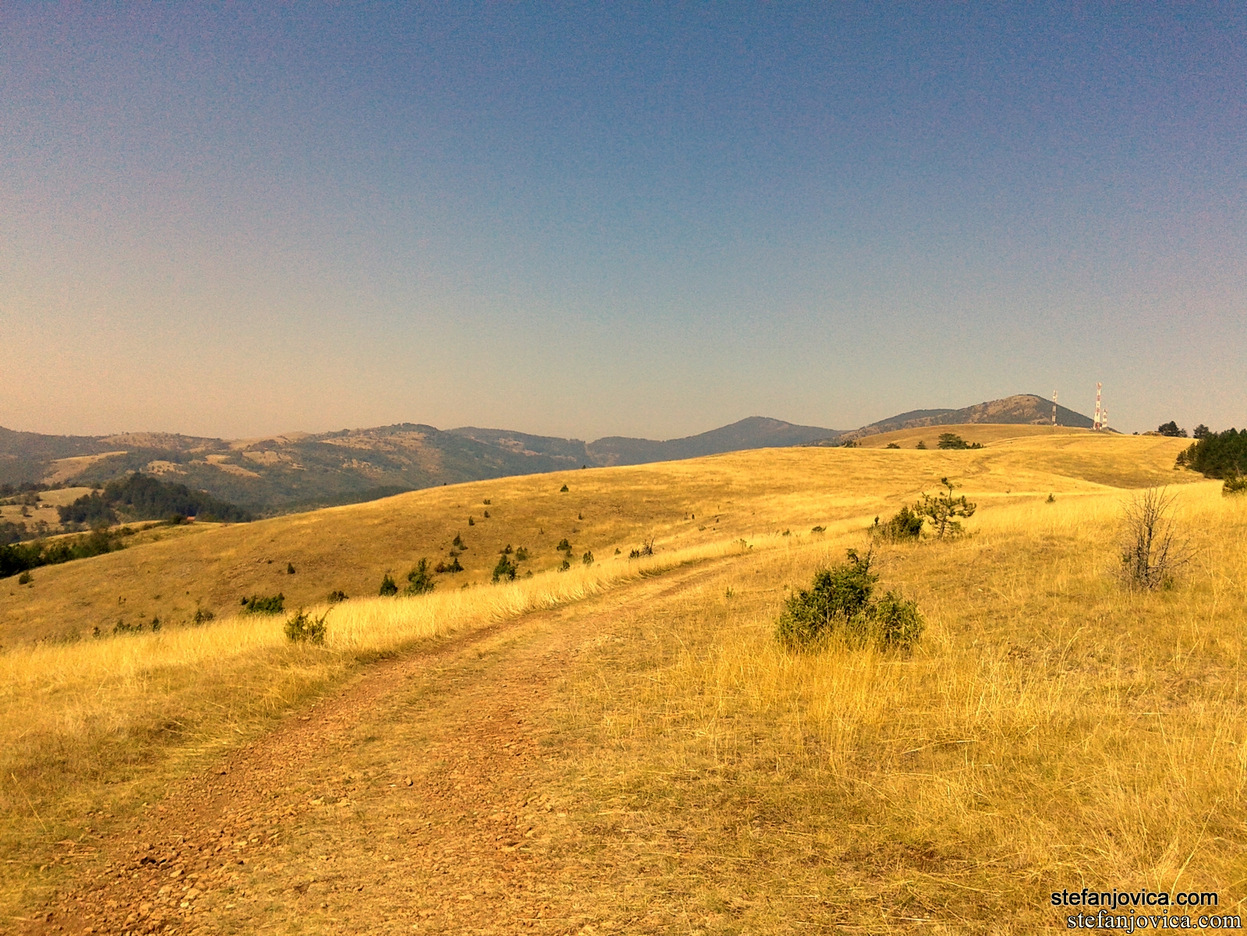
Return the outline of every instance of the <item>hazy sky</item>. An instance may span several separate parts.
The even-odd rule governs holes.
[[[843,429],[911,408],[966,405],[1017,392],[1035,392],[1090,414],[1098,379],[1115,427],[1142,431],[1169,419],[1221,428],[1247,424],[1247,5],[956,4],[188,5],[16,3],[0,5],[0,426],[62,434],[148,429],[231,436],[415,422],[505,427],[574,437],[687,435],[754,414]]]

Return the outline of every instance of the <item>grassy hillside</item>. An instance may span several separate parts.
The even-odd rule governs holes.
[[[488,582],[503,547],[526,548],[530,556],[522,570],[538,572],[558,567],[565,557],[556,547],[567,538],[574,563],[591,551],[597,562],[625,561],[631,550],[652,539],[664,550],[781,532],[805,535],[816,525],[838,530],[864,524],[936,487],[941,476],[950,475],[973,496],[988,502],[1189,480],[1198,476],[1171,470],[1182,440],[1071,433],[1053,436],[1012,426],[1017,438],[1000,438],[1008,427],[972,427],[964,437],[994,439],[985,449],[961,452],[828,449],[769,450],[647,466],[576,471],[435,488],[371,502],[225,527],[200,524],[175,534],[150,533],[146,544],[100,557],[36,571],[31,585],[18,587],[14,578],[0,582],[6,600],[0,607],[0,647],[48,638],[67,640],[159,618],[165,627],[185,625],[200,608],[216,615],[232,613],[243,596],[283,593],[288,607],[313,605],[338,589],[355,598],[375,595],[387,570],[400,580],[419,559],[446,560],[457,534],[467,547],[458,558],[465,572],[438,577],[441,590]]]
[[[555,922],[582,919],[605,931],[739,933],[938,931],[1032,933],[1058,920],[1045,895],[1067,886],[1219,890],[1221,913],[1236,910],[1247,871],[1247,745],[1240,674],[1247,620],[1247,501],[1171,466],[1184,440],[1026,432],[983,439],[983,450],[784,449],[666,464],[474,483],[242,526],[201,530],[39,573],[29,589],[5,581],[0,721],[0,806],[8,820],[2,847],[12,868],[0,910],[15,916],[76,876],[100,873],[88,850],[65,862],[54,842],[86,842],[124,827],[178,777],[271,728],[273,720],[388,654],[520,620],[537,607],[563,610],[533,627],[575,637],[551,697],[526,703],[526,727],[541,752],[523,777],[550,811],[523,810],[532,838],[524,853],[550,879],[542,913]],[[947,475],[980,505],[964,540],[886,546],[879,555],[884,585],[917,600],[929,627],[912,657],[842,649],[796,656],[780,651],[771,635],[788,588],[807,585],[816,568],[865,543],[865,527]],[[290,892],[298,861],[259,866],[236,886],[261,899],[202,904],[200,922],[218,930],[316,932],[346,918],[360,931],[456,930],[453,918],[399,909],[400,890],[384,890],[384,916],[368,917],[378,834],[404,820],[391,781],[353,792],[354,811],[299,807],[276,829],[335,858],[323,904],[303,906]],[[344,777],[424,771],[419,736],[437,730],[435,708],[414,719],[420,701],[484,679],[527,638],[523,629],[469,646],[399,702],[360,715],[360,741],[326,756]],[[1115,578],[1122,506],[1138,486],[1179,481],[1177,518],[1191,558],[1174,589],[1145,595],[1124,591]],[[238,594],[284,590],[292,604],[312,603],[337,586],[354,598],[331,609],[325,648],[287,645],[278,619],[227,615]],[[198,600],[222,612],[210,624],[114,638],[31,645],[32,638],[82,629],[120,606],[184,616]],[[467,571],[422,598],[370,598],[384,570],[443,555],[456,532],[463,534]],[[534,576],[503,587],[484,584],[500,547],[527,545]],[[597,561],[558,573],[560,538]],[[270,791],[279,806],[309,800],[301,787]],[[669,590],[650,586],[678,569],[698,570]],[[652,538],[656,555],[629,561],[628,550]],[[645,600],[626,606],[626,595],[644,586]]]

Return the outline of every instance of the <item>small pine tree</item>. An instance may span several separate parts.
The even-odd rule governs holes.
[[[974,514],[977,505],[967,501],[966,496],[955,497],[953,493],[955,487],[945,476],[940,483],[948,490],[934,496],[923,493],[922,500],[915,507],[916,511],[931,524],[937,538],[941,539],[958,535],[963,530],[958,518],[969,518]]]
[[[927,446],[924,440],[919,440],[915,448],[921,450],[926,450]]]
[[[379,596],[384,597],[394,596],[398,594],[398,588],[390,572],[387,571],[384,575],[379,591]]]
[[[497,583],[501,581],[514,581],[518,572],[518,566],[511,559],[508,555],[504,554],[500,557],[493,571],[491,579],[492,583]]]
[[[433,591],[436,584],[427,558],[421,558],[415,567],[409,571],[407,578],[408,584],[405,590],[406,595],[422,595]]]

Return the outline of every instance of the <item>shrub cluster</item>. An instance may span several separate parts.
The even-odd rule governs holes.
[[[983,447],[981,443],[970,443],[957,434],[950,432],[940,434],[937,444],[937,449],[952,450],[980,449]]]
[[[1247,428],[1241,431],[1232,428],[1220,433],[1210,433],[1199,439],[1178,455],[1176,467],[1186,467],[1201,473],[1210,478],[1228,479],[1247,474]]]
[[[34,541],[0,546],[0,579],[42,566],[56,564],[103,554],[123,548],[123,540],[135,532],[129,528],[110,530],[101,528],[81,536],[58,538],[51,542]]]
[[[249,597],[243,597],[240,602],[244,613],[265,614],[277,614],[282,612],[284,607],[284,594],[267,596],[254,595]]]
[[[869,551],[864,557],[855,550],[847,550],[847,562],[830,569],[821,569],[816,573],[811,588],[796,591],[787,600],[777,623],[776,635],[781,644],[792,650],[812,650],[821,648],[835,638],[852,647],[874,646],[880,649],[910,650],[920,636],[925,625],[915,603],[888,590],[878,601],[871,598],[879,576],[871,571],[872,557]]]

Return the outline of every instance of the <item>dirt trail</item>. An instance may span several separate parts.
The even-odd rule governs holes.
[[[338,694],[290,717],[276,730],[233,752],[210,773],[189,777],[134,822],[129,831],[99,844],[108,858],[104,876],[67,889],[30,931],[34,933],[471,932],[595,933],[628,929],[629,920],[601,920],[559,876],[576,861],[576,834],[541,783],[544,756],[539,743],[544,716],[557,704],[557,686],[568,665],[608,635],[613,622],[716,572],[703,566],[634,582],[586,602],[518,618],[439,646],[374,665]]]

